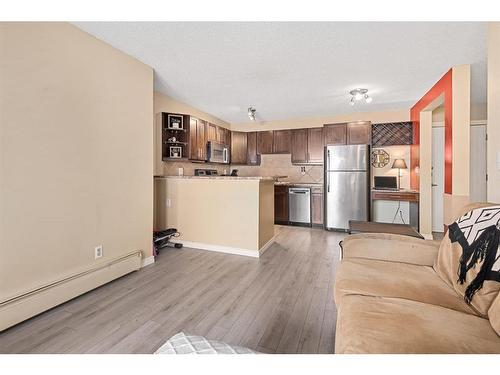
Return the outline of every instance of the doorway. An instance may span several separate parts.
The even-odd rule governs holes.
[[[444,206],[443,202],[444,196],[444,161],[445,139],[445,127],[432,127],[432,170],[431,174],[432,178],[432,232],[444,232],[444,225],[443,212]]]

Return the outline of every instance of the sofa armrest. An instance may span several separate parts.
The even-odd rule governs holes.
[[[430,241],[407,236],[379,233],[365,233],[346,236],[341,245],[342,251],[342,258],[361,258],[397,262],[429,266],[433,266],[434,262],[437,257],[440,241]]]

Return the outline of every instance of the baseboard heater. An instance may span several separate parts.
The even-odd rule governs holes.
[[[12,326],[49,309],[131,272],[140,269],[143,255],[141,251],[135,251],[81,272],[42,286],[0,302],[0,332]]]

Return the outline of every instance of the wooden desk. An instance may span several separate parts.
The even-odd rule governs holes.
[[[414,190],[380,190],[372,189],[371,194],[372,202],[377,200],[384,201],[388,201],[409,202],[409,224],[418,230],[419,226],[419,192]]]
[[[419,192],[410,190],[378,190],[372,189],[372,200],[385,200],[402,201],[415,202],[419,202]]]
[[[419,233],[411,226],[406,224],[393,224],[389,223],[369,222],[363,221],[349,220],[349,234],[360,233],[383,233],[403,235],[417,238],[424,239],[424,237]]]

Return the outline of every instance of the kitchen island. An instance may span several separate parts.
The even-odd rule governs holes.
[[[258,257],[272,244],[274,237],[274,179],[269,177],[177,176],[155,177],[155,229],[176,228],[182,235],[174,240],[181,243],[188,247],[248,256]]]

